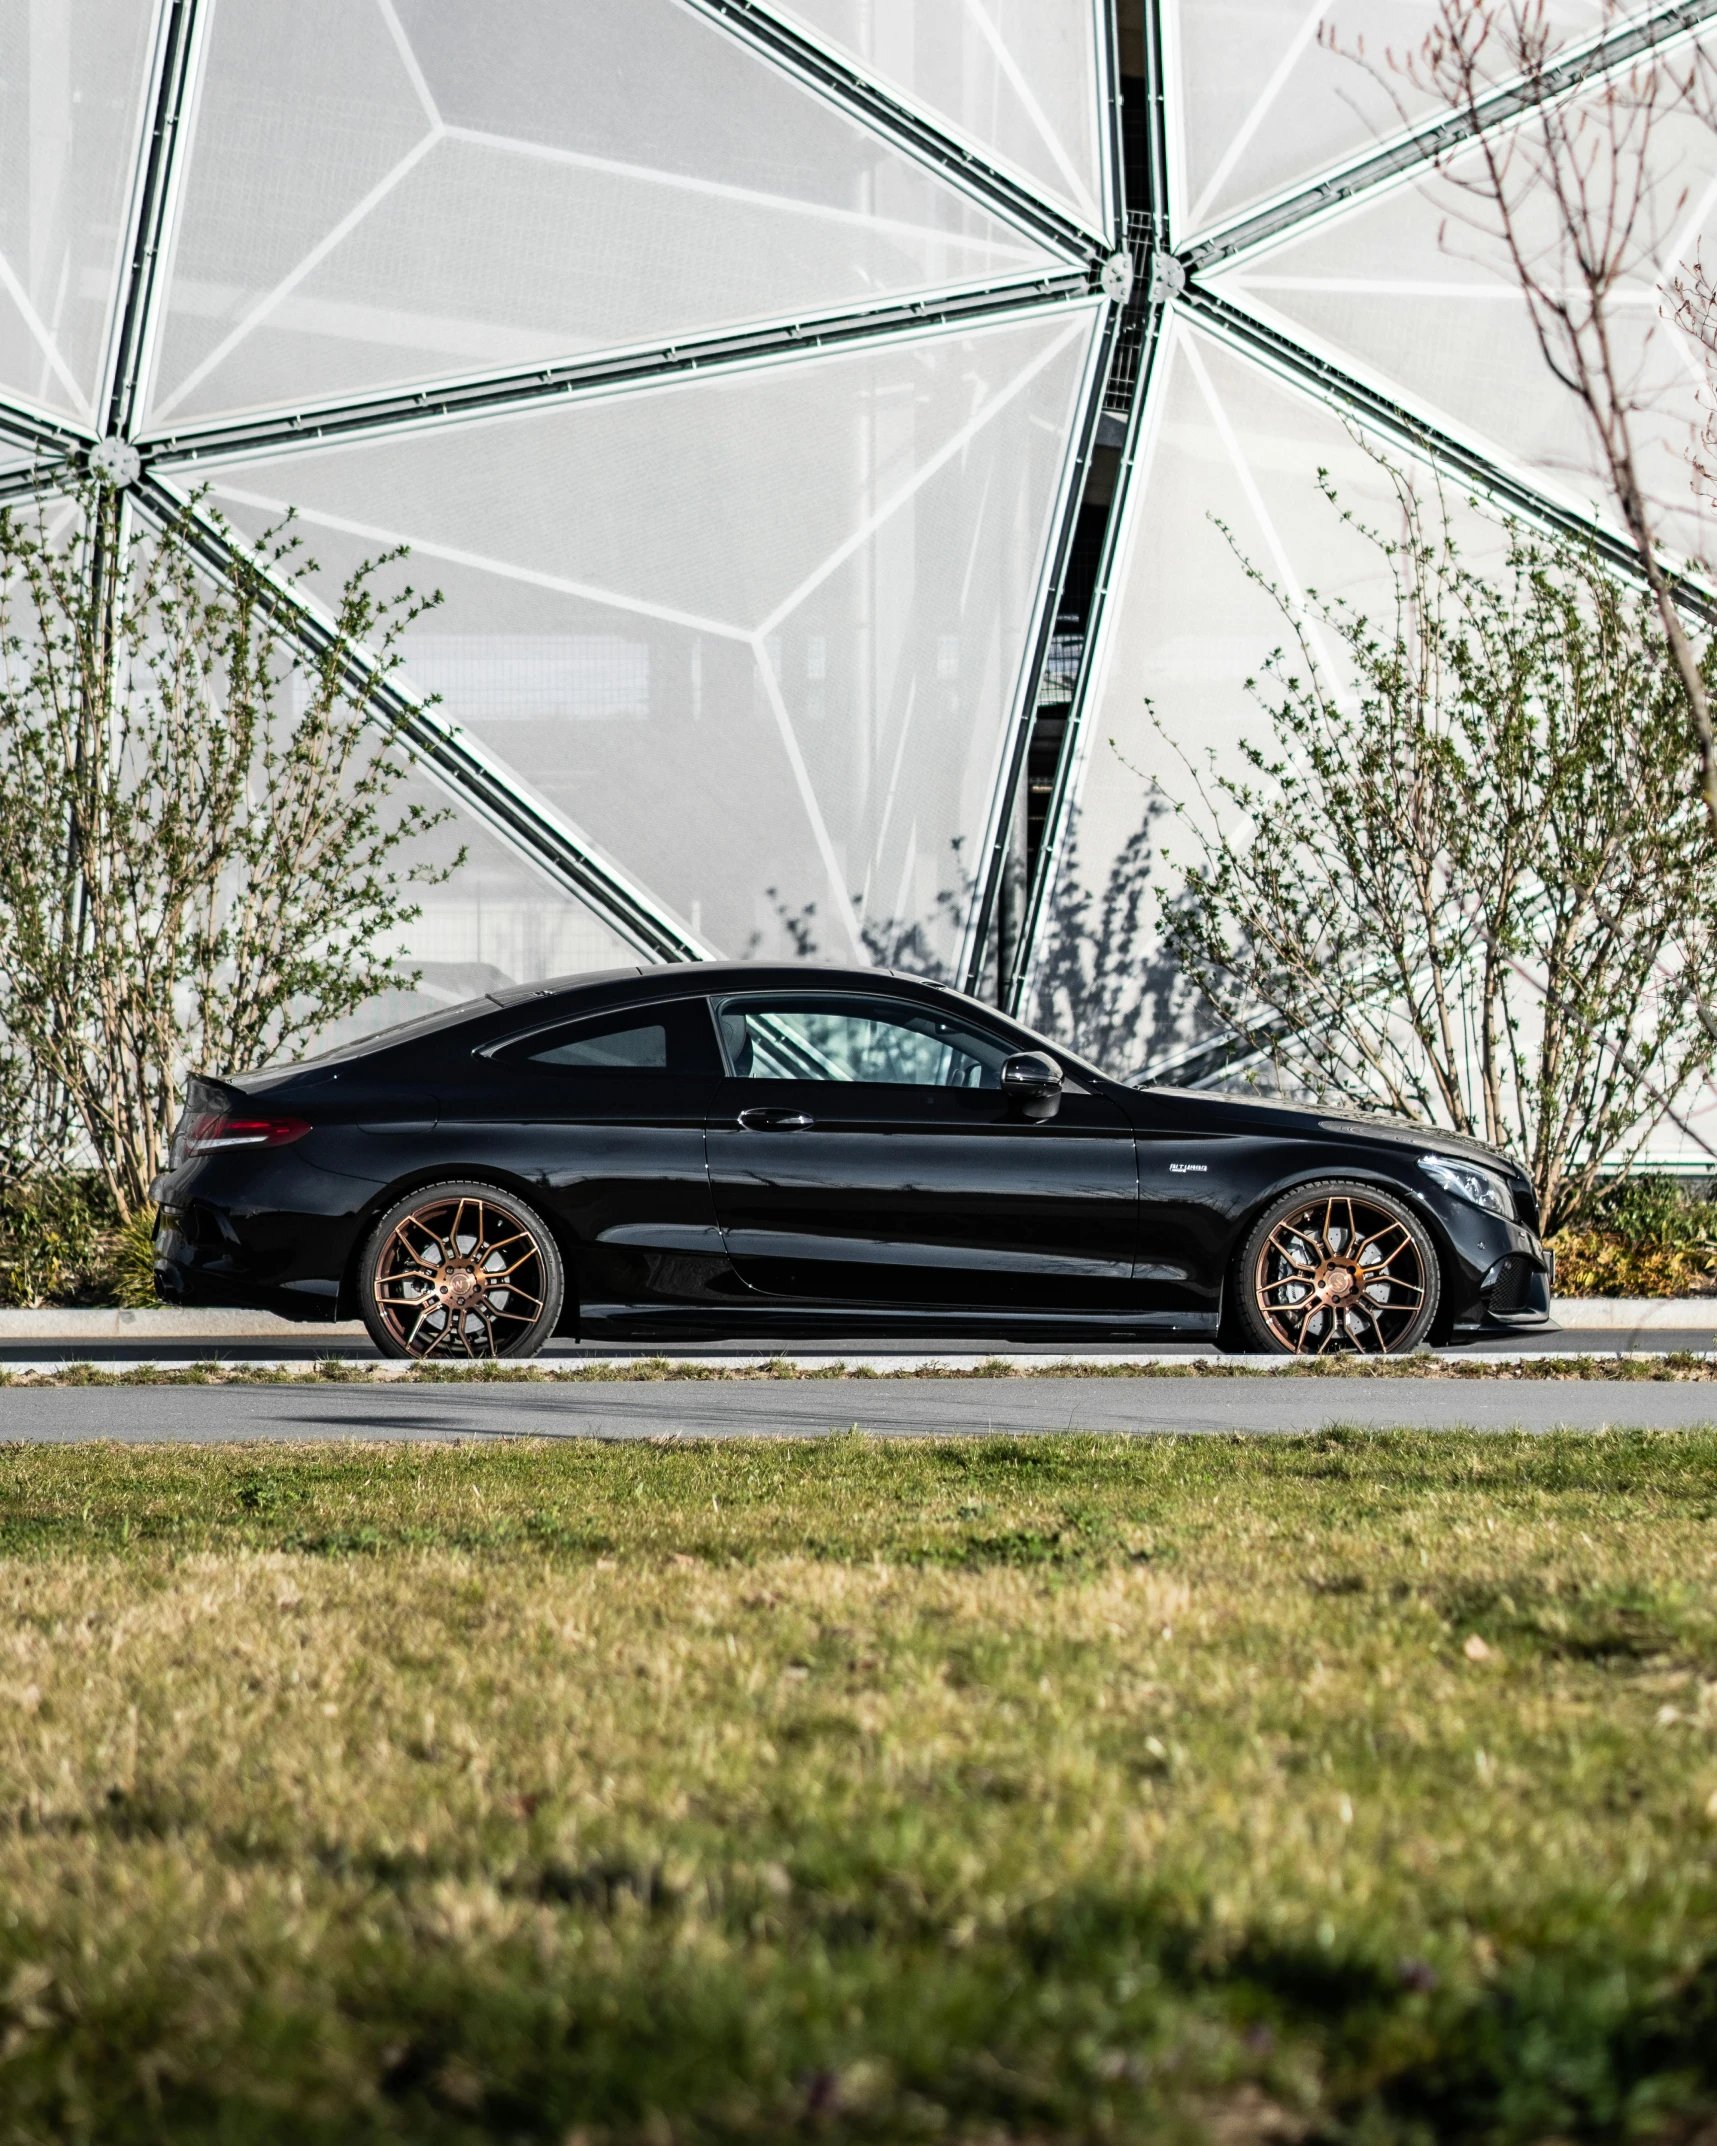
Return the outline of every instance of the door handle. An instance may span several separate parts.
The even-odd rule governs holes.
[[[751,1108],[739,1112],[738,1123],[742,1128],[750,1130],[793,1131],[809,1129],[814,1125],[814,1118],[803,1113],[771,1108]]]

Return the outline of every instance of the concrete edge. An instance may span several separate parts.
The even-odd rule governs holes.
[[[1565,1330],[1635,1332],[1670,1329],[1682,1331],[1703,1330],[1717,1331],[1717,1295],[1653,1299],[1606,1298],[1554,1299],[1552,1306],[1553,1323]]]
[[[366,1340],[362,1322],[298,1323],[255,1310],[151,1308],[0,1309],[0,1343],[39,1340],[82,1342],[122,1340],[176,1342],[206,1338],[214,1340]]]

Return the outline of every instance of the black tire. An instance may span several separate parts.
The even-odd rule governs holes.
[[[1234,1319],[1246,1349],[1270,1355],[1405,1354],[1420,1345],[1436,1321],[1442,1294],[1441,1263],[1428,1229],[1403,1201],[1376,1186],[1333,1178],[1302,1186],[1268,1206],[1247,1234],[1234,1265],[1230,1295]]]
[[[428,1185],[398,1201],[379,1219],[363,1251],[358,1278],[360,1314],[379,1350],[387,1357],[461,1361],[534,1356],[556,1330],[565,1298],[564,1265],[551,1230],[528,1203],[492,1184],[459,1180]]]

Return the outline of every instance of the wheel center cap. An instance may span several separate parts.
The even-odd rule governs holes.
[[[451,1308],[464,1308],[482,1293],[481,1284],[473,1268],[467,1265],[449,1265],[443,1269],[436,1285],[436,1294],[442,1303]]]
[[[1326,1292],[1331,1298],[1340,1299],[1349,1296],[1356,1286],[1357,1278],[1352,1269],[1345,1266],[1332,1266],[1325,1270],[1324,1284]]]

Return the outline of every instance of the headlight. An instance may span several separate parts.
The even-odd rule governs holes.
[[[1510,1185],[1498,1175],[1477,1165],[1438,1155],[1426,1155],[1419,1158],[1419,1166],[1444,1190],[1487,1212],[1508,1220],[1514,1217],[1514,1201]]]

